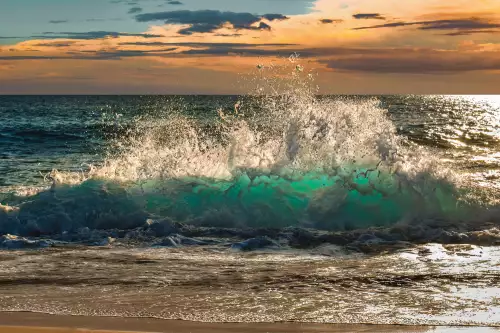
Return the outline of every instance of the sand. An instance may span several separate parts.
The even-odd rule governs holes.
[[[500,329],[481,327],[445,327],[411,326],[361,325],[342,325],[283,323],[256,324],[238,323],[228,323],[224,324],[214,323],[203,323],[175,320],[167,320],[140,318],[124,318],[69,316],[49,315],[36,313],[16,312],[5,312],[0,314],[0,333],[99,333],[109,332],[118,333],[132,332],[145,333],[157,332],[166,333],[199,333],[203,332],[242,333],[258,333],[271,332],[294,333],[325,332],[338,333],[342,332],[405,333],[429,332],[440,333],[467,332],[482,333],[499,333]]]
[[[360,325],[336,325],[314,324],[282,323],[257,324],[235,323],[220,324],[216,323],[205,323],[171,320],[164,320],[141,318],[124,318],[69,316],[50,315],[34,313],[0,313],[0,333],[91,333],[98,333],[111,332],[115,333],[134,332],[189,333],[213,332],[234,333],[256,333],[273,332],[292,333],[327,332],[338,333],[342,332],[405,333],[429,332],[440,333],[466,332],[483,333],[499,333],[500,329],[471,327],[445,327],[411,326]]]

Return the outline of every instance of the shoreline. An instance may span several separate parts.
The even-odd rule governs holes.
[[[452,327],[436,326],[371,325],[367,324],[327,324],[305,323],[209,323],[147,318],[99,317],[56,315],[28,312],[0,312],[0,333],[92,333],[123,333],[127,332],[148,333],[192,333],[213,332],[234,333],[238,332],[245,333],[261,333],[270,332],[291,333],[295,332],[308,333],[325,332],[338,333],[345,332],[384,333],[422,333],[426,332],[441,333],[467,332],[488,333],[500,332],[500,328],[489,327],[465,326]]]

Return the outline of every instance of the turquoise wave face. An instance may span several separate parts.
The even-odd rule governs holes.
[[[431,175],[420,175],[421,183],[411,182],[402,176],[374,168],[351,166],[341,168],[334,174],[317,171],[272,174],[251,170],[241,171],[231,179],[223,180],[194,177],[184,177],[176,179],[121,183],[107,180],[91,179],[77,185],[61,185],[31,197],[16,200],[7,203],[16,206],[19,210],[0,216],[3,232],[22,234],[52,234],[75,231],[84,227],[95,229],[130,229],[142,226],[149,217],[167,217],[180,222],[201,226],[220,227],[255,228],[259,227],[276,228],[296,226],[338,231],[375,227],[389,226],[404,220],[443,219],[449,221],[472,218],[478,208],[459,201],[460,192],[451,184],[433,179]]]
[[[307,226],[329,230],[347,230],[370,227],[391,225],[406,218],[440,218],[453,219],[464,215],[470,208],[457,200],[458,192],[452,185],[440,182],[427,182],[426,185],[406,183],[397,176],[382,171],[351,167],[342,169],[342,174],[331,175],[312,171],[307,173],[284,176],[243,172],[230,180],[223,181],[217,180],[189,178],[172,181],[167,184],[161,184],[151,181],[142,184],[141,189],[145,194],[142,201],[148,211],[155,214],[169,216],[178,220],[209,226],[281,227],[294,226]],[[169,194],[165,194],[160,188],[168,188]]]

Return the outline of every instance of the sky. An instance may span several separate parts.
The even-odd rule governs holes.
[[[240,94],[246,92],[241,77],[255,70],[257,65],[281,62],[296,52],[303,67],[316,73],[321,93],[334,94],[500,94],[500,0],[200,0],[0,0],[0,94]]]

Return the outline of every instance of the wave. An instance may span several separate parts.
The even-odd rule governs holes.
[[[53,171],[49,176],[52,185],[36,194],[25,196],[12,194],[5,196],[0,214],[0,233],[41,235],[70,232],[83,228],[100,229],[132,229],[143,225],[148,218],[168,218],[187,224],[215,227],[264,227],[279,228],[297,226],[328,230],[347,230],[394,225],[403,221],[410,223],[431,219],[474,224],[494,218],[495,204],[488,193],[473,187],[458,173],[444,166],[433,152],[410,142],[400,135],[377,100],[357,100],[337,98],[318,98],[313,72],[308,72],[292,58],[291,65],[259,67],[250,82],[256,86],[249,95],[241,97],[232,110],[214,109],[214,117],[189,116],[174,107],[165,109],[160,117],[141,117],[118,138],[114,140],[105,163],[82,174]]]

